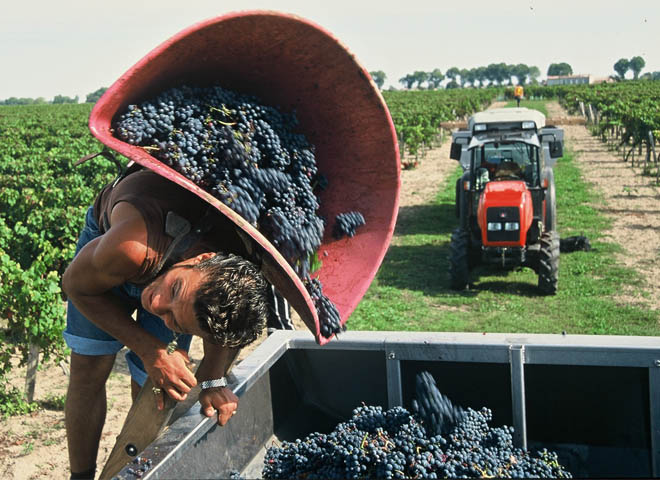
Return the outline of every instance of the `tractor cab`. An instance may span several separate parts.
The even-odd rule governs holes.
[[[469,120],[467,129],[454,132],[450,156],[460,162],[464,172],[456,185],[456,214],[460,224],[452,238],[452,257],[450,261],[450,277],[453,288],[461,289],[467,287],[469,270],[480,263],[494,264],[508,267],[527,266],[539,272],[539,286],[543,293],[556,293],[559,243],[556,227],[554,180],[552,167],[563,151],[563,130],[545,126],[545,116],[539,112],[525,108],[491,109],[474,115]],[[552,257],[549,268],[546,257]]]
[[[539,186],[540,172],[539,150],[540,146],[537,137],[533,135],[518,135],[512,136],[502,135],[501,137],[493,138],[484,135],[473,137],[469,146],[471,175],[474,179],[476,189],[480,190],[484,188],[489,181],[502,181],[506,180],[523,181],[527,186],[534,187]]]

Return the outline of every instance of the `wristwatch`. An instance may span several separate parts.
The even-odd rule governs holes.
[[[226,377],[222,377],[218,379],[208,380],[206,380],[201,382],[201,388],[202,390],[219,387],[226,387],[228,383]]]

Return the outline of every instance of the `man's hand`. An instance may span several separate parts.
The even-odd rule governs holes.
[[[217,420],[220,425],[224,426],[236,411],[238,404],[238,398],[228,387],[218,387],[216,388],[205,389],[200,392],[199,401],[201,405],[202,411],[206,416],[211,417],[217,412],[218,416]]]
[[[148,358],[143,358],[143,362],[147,373],[152,380],[155,386],[161,390],[160,394],[156,395],[157,404],[160,411],[164,408],[164,401],[163,394],[167,394],[173,399],[177,401],[184,401],[188,393],[197,383],[196,379],[189,366],[191,363],[187,354],[184,350],[178,349],[168,355],[165,345],[154,350]]]

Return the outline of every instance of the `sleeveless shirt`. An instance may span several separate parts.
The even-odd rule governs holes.
[[[166,233],[165,223],[168,212],[172,212],[189,221],[193,229],[209,209],[216,210],[195,194],[148,169],[142,169],[127,176],[113,186],[113,182],[102,189],[94,203],[94,213],[102,234],[109,228],[112,209],[120,202],[128,202],[139,211],[145,222],[147,230],[147,252],[138,274],[129,281],[138,285],[148,283],[158,272],[156,270],[173,238]],[[232,223],[218,211],[210,220],[207,216],[206,221],[211,221],[213,228],[186,251],[181,258],[170,259],[174,262],[193,257],[199,253],[220,250],[226,253],[244,254],[243,247]]]

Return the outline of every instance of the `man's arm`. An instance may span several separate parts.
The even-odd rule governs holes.
[[[120,285],[137,275],[146,255],[147,233],[144,221],[139,213],[133,206],[124,202],[114,208],[111,217],[111,228],[103,235],[89,242],[76,256],[63,275],[62,283],[64,292],[85,317],[132,350],[142,359],[147,373],[156,385],[162,388],[175,400],[184,400],[188,392],[196,383],[195,377],[187,367],[189,361],[187,355],[181,349],[168,356],[165,344],[147,332],[131,318],[129,308],[109,291],[114,287]]]
[[[216,379],[226,376],[233,362],[241,349],[224,347],[216,345],[204,340],[204,358],[197,371],[196,375],[199,382]],[[224,426],[237,409],[238,403],[238,399],[229,387],[218,387],[203,390],[200,392],[199,399],[203,413],[207,416],[213,416],[217,410],[218,416],[218,423]]]

